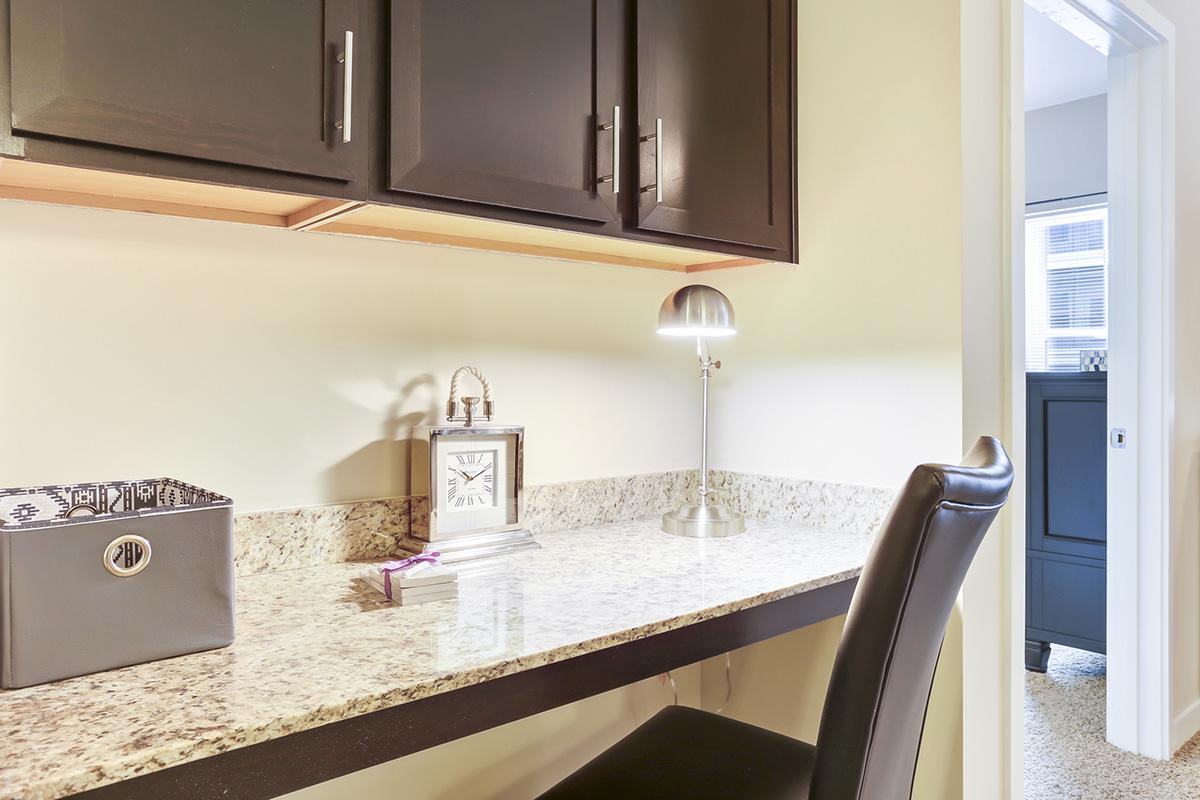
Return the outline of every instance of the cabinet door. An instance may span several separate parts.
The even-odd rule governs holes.
[[[1031,551],[1026,558],[1026,640],[1061,644],[1100,653],[1106,650],[1106,566],[1105,561],[1043,552]]]
[[[391,126],[389,186],[392,190],[605,222],[618,218],[618,205],[612,182],[599,180],[612,174],[614,130],[598,128],[612,123],[614,108],[622,103],[621,14],[620,0],[393,0],[391,25],[390,116]]]
[[[639,166],[641,187],[637,221],[641,228],[767,248],[790,253],[792,237],[793,158],[791,109],[794,90],[791,49],[793,16],[788,0],[637,0]]]
[[[365,164],[363,109],[353,110],[348,138],[343,128],[344,92],[362,55],[345,60],[346,32],[359,32],[358,0],[205,0],[201,2],[165,2],[158,0],[11,0],[12,128],[17,134],[46,136],[340,180],[359,178]]]
[[[1028,501],[1027,510],[1027,536],[1029,550],[1099,559],[1105,559],[1107,534],[1106,504],[1108,439],[1107,434],[1107,381],[1104,373],[1052,374],[1036,373],[1027,376]]]

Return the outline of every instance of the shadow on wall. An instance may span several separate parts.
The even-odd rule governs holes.
[[[382,475],[388,496],[405,496],[411,494],[411,482],[409,474],[413,427],[435,423],[441,412],[437,397],[437,385],[433,374],[424,373],[416,376],[399,388],[393,401],[387,405],[381,425],[380,439],[371,442],[322,472],[322,481],[325,498],[334,502],[346,502],[346,498],[375,499],[361,497],[363,486],[378,485]],[[420,390],[424,387],[428,389],[422,396]]]

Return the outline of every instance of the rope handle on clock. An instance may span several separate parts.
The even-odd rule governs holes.
[[[483,399],[486,401],[493,401],[492,388],[490,383],[478,367],[467,365],[458,368],[453,374],[450,387],[450,402],[454,403],[458,401],[459,387],[460,380],[463,373],[469,373],[479,380],[483,390]]]
[[[458,368],[453,374],[451,382],[449,400],[447,406],[447,418],[451,421],[465,421],[469,425],[478,417],[489,421],[494,414],[493,392],[491,384],[480,369],[474,366],[466,365]],[[463,404],[459,397],[459,387],[461,378],[464,372],[473,376],[480,382],[483,392],[482,407],[477,414],[472,406],[464,411]],[[465,403],[470,407],[475,403]],[[464,398],[468,400],[475,400],[475,398]]]

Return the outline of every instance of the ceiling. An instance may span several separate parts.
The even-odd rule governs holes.
[[[1107,60],[1105,56],[1051,21],[1026,5],[1025,10],[1025,109],[1031,110],[1107,93]]]

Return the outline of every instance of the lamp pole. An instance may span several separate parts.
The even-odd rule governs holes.
[[[700,375],[702,386],[701,447],[700,476],[699,505],[704,506],[708,505],[708,497],[709,493],[707,463],[709,386],[712,368],[720,369],[720,361],[713,361],[710,356],[706,339],[702,337],[697,337],[697,350],[700,363]]]

